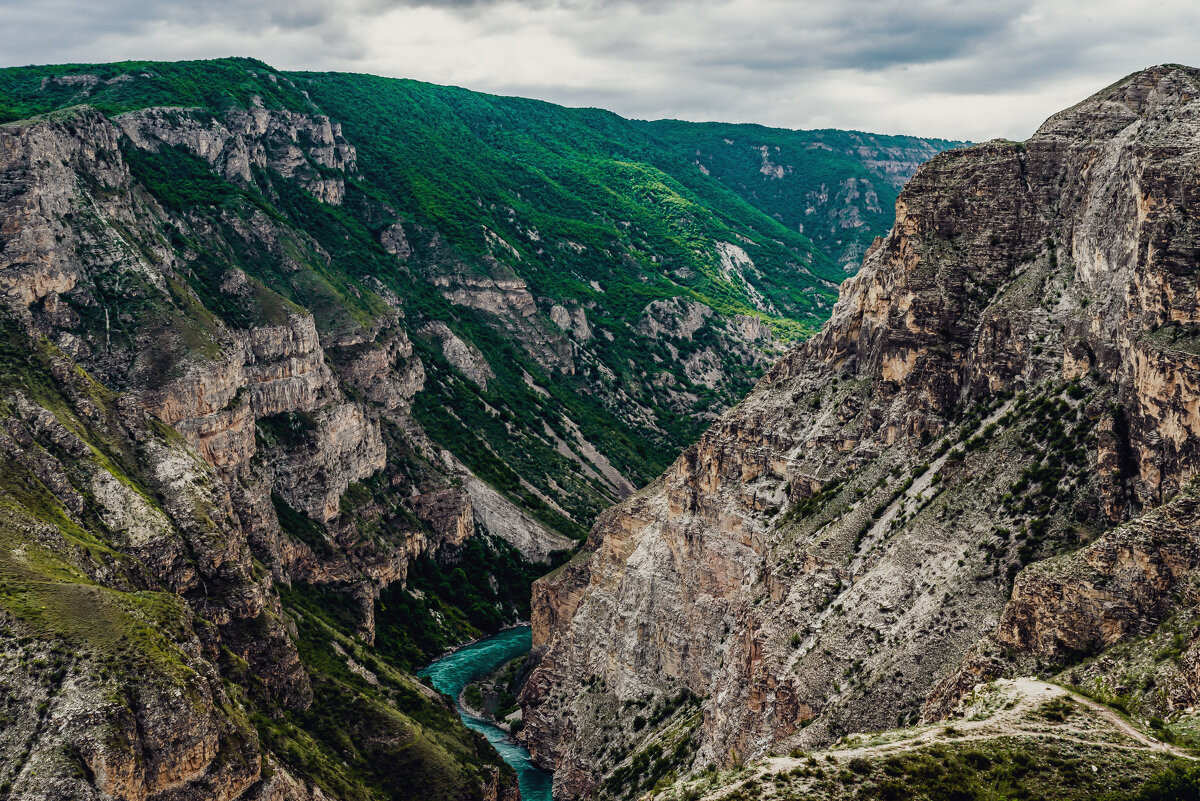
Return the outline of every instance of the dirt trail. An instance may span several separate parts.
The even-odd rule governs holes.
[[[998,740],[1024,742],[1032,746],[1053,741],[1122,752],[1149,752],[1193,760],[1198,758],[1181,748],[1159,740],[1140,730],[1109,707],[1057,685],[1032,678],[993,681],[972,698],[965,712],[966,717],[894,732],[854,735],[844,745],[798,757],[768,757],[756,763],[745,773],[731,779],[730,783],[709,789],[704,798],[718,798],[752,780],[766,781],[768,777],[808,765],[815,759],[821,764],[833,763],[842,766],[858,756],[873,761],[937,744],[945,745]],[[1046,704],[1057,700],[1068,702],[1069,706],[1047,708]]]
[[[891,754],[938,743],[956,743],[1014,736],[1036,739],[1054,739],[1121,750],[1147,750],[1189,759],[1197,759],[1185,750],[1154,738],[1136,728],[1112,709],[1060,686],[1030,678],[996,682],[996,687],[1010,698],[1011,705],[979,720],[957,720],[915,728],[909,735],[885,742],[832,749],[814,753],[820,760],[830,755],[840,762],[858,757],[881,758]],[[1080,728],[1086,721],[1057,724],[1039,723],[1034,715],[1049,701],[1068,698],[1127,741],[1115,742],[1097,738]],[[787,771],[804,764],[804,758],[772,757],[763,762],[760,773]],[[870,735],[860,735],[870,741]]]
[[[1069,691],[1065,691],[1074,701],[1089,708],[1099,716],[1106,719],[1109,723],[1128,737],[1137,741],[1150,750],[1165,752],[1180,757],[1193,760],[1198,759],[1186,750],[1149,736],[1132,725],[1114,710],[1087,697]]]

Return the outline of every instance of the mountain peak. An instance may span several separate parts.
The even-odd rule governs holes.
[[[740,767],[747,756],[827,747],[851,732],[882,730],[952,715],[986,679],[1045,674],[1081,686],[1086,675],[1129,690],[1142,720],[1193,706],[1194,668],[1167,666],[1148,684],[1094,664],[1076,671],[1071,662],[1119,641],[1166,629],[1184,581],[1200,581],[1191,492],[1180,492],[1200,468],[1200,300],[1194,280],[1200,219],[1189,206],[1200,149],[1197,71],[1170,65],[1138,72],[1051,118],[1025,146],[993,141],[926,161],[901,192],[893,231],[872,247],[821,333],[791,351],[746,400],[722,417],[657,483],[600,518],[588,544],[594,552],[535,584],[534,635],[539,661],[523,691],[525,740],[541,763],[555,768],[555,788],[564,799],[622,786],[625,767],[610,768],[603,754],[641,754],[685,724],[684,716],[624,732],[602,715],[615,708],[675,709],[682,689],[707,700],[690,736],[698,762]],[[1178,494],[1168,513],[1142,515]],[[1200,659],[1200,637],[1179,641]]]
[[[1077,104],[1050,117],[1036,132],[1033,139],[1066,136],[1074,138],[1086,131],[1094,136],[1110,137],[1140,119],[1156,123],[1155,128],[1173,121],[1168,110],[1187,105],[1200,96],[1200,69],[1176,64],[1165,64],[1149,67],[1129,75],[1094,94]]]

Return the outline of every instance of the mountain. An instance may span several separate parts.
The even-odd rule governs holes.
[[[803,182],[785,173],[786,192],[755,197],[727,188],[647,127],[610,114],[370,76],[279,72],[256,60],[202,61],[0,69],[0,447],[0,625],[4,629],[0,789],[14,797],[176,799],[514,798],[515,775],[412,670],[450,646],[528,615],[531,580],[564,559],[599,511],[660,471],[725,407],[739,398],[785,344],[809,333],[827,316],[844,269],[796,228],[776,219]],[[835,156],[860,183],[889,182],[890,168],[850,147]],[[897,164],[952,143],[896,140]],[[804,153],[788,154],[800,177]]]
[[[791,350],[656,481],[599,518],[582,553],[534,586],[535,668],[523,690],[524,740],[554,775],[558,797],[628,798],[654,788],[734,798],[766,793],[811,792],[827,778],[863,798],[946,797],[937,772],[963,777],[960,797],[1082,797],[1133,792],[1151,774],[1162,788],[1182,778],[1162,740],[1194,743],[1200,647],[1195,611],[1197,474],[1200,463],[1200,296],[1196,282],[1200,220],[1193,208],[1200,181],[1200,70],[1170,65],[1139,72],[1049,119],[1028,142],[994,141],[937,155],[900,192],[892,232],[872,245],[820,333]],[[749,775],[738,770],[751,759],[794,751],[802,758],[760,762]],[[1105,702],[1133,721],[1089,704],[1080,693]],[[1046,726],[1004,712],[1023,708]],[[802,755],[822,750],[820,772]],[[1053,679],[1059,690],[1024,678]]]

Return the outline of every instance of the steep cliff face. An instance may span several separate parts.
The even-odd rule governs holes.
[[[198,117],[185,108],[150,108],[122,114],[116,121],[124,135],[138,148],[158,152],[163,146],[180,148],[207,161],[224,178],[246,185],[254,185],[254,169],[267,170],[284,178],[293,179],[323,202],[340,206],[345,196],[345,175],[356,172],[356,151],[342,134],[341,126],[327,117],[284,110],[266,110],[259,99],[251,109],[231,109],[219,118]]]
[[[1194,479],[1167,503],[1106,533],[1077,551],[1032,565],[1020,573],[995,630],[976,643],[959,666],[935,687],[922,712],[927,721],[958,714],[985,682],[1023,672],[1040,672],[1064,684],[1079,686],[1100,699],[1117,704],[1140,719],[1160,721],[1158,731],[1186,743],[1200,688],[1200,641],[1195,614],[1195,586],[1200,573],[1200,541],[1196,537],[1197,487]]]
[[[370,651],[377,594],[390,583],[403,583],[410,562],[423,554],[450,559],[477,530],[470,500],[444,470],[404,461],[414,446],[436,451],[407,415],[423,372],[391,307],[356,329],[331,324],[322,334],[313,315],[232,265],[219,271],[210,312],[188,281],[188,255],[167,244],[168,236],[211,237],[208,219],[174,213],[149,195],[124,162],[120,128],[93,110],[81,109],[1,128],[3,336],[0,376],[0,435],[8,460],[0,487],[5,558],[0,572],[11,727],[4,729],[5,787],[21,797],[287,799],[346,797],[393,783],[389,771],[430,778],[438,796],[512,798],[516,780],[491,750],[463,729],[444,701]],[[329,143],[330,123],[292,115],[282,133],[270,123],[258,127],[283,140],[265,148],[273,180],[307,180],[271,160],[304,130],[332,169],[352,167],[352,154]],[[259,164],[246,130],[213,144],[191,134],[197,116],[173,110],[147,115],[159,140],[170,139],[170,120],[183,130],[175,139],[229,167],[244,150]],[[526,516],[521,536],[537,559],[569,542]],[[252,220],[266,241],[305,241],[276,221]],[[351,601],[351,624],[312,601],[331,594]],[[349,751],[332,733],[367,726],[372,737]],[[341,703],[357,707],[342,720],[333,711]],[[136,136],[149,141],[145,119]]]
[[[1166,618],[1176,606],[1179,593],[1188,591],[1187,584],[1198,566],[1195,487],[1188,488],[1165,506],[1111,532],[1073,554],[1034,565],[1021,573],[999,623],[997,638],[1000,645],[1050,658],[1097,652],[1120,641],[1151,633],[1156,623]]]
[[[1190,347],[1200,308],[1194,276],[1197,220],[1188,210],[1197,182],[1198,74],[1184,67],[1159,67],[1137,74],[1051,119],[1027,143],[993,142],[938,156],[920,169],[897,199],[895,227],[870,248],[860,272],[844,284],[832,318],[819,334],[778,361],[747,399],[723,417],[654,484],[601,518],[576,562],[535,585],[535,643],[540,661],[523,694],[527,741],[566,797],[595,791],[621,797],[637,788],[615,767],[651,749],[656,728],[630,727],[609,712],[629,703],[660,704],[683,688],[706,699],[694,735],[699,757],[677,752],[676,770],[710,761],[725,765],[783,742],[803,746],[826,742],[849,730],[885,729],[917,718],[929,693],[998,622],[1002,638],[1036,651],[1053,638],[1038,615],[1054,616],[1072,587],[1037,582],[1039,565],[1017,575],[1023,564],[1069,550],[1173,495],[1198,469],[1197,363]],[[1123,558],[1096,544],[1076,559],[1141,566],[1145,579],[1113,579],[1161,616],[1172,584],[1155,565],[1178,561],[1168,547],[1151,559]],[[1063,635],[1066,640],[1111,643],[1121,624],[1081,609],[1084,625],[1104,633]]]

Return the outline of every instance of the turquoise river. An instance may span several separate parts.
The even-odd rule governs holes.
[[[490,673],[509,661],[529,651],[531,647],[531,629],[527,625],[505,630],[493,636],[459,649],[436,661],[419,672],[420,676],[429,676],[433,685],[438,691],[458,699],[467,684]],[[522,801],[551,801],[551,777],[534,765],[527,750],[511,741],[505,732],[488,721],[469,714],[459,705],[458,710],[466,726],[485,735],[501,756],[518,774]]]

